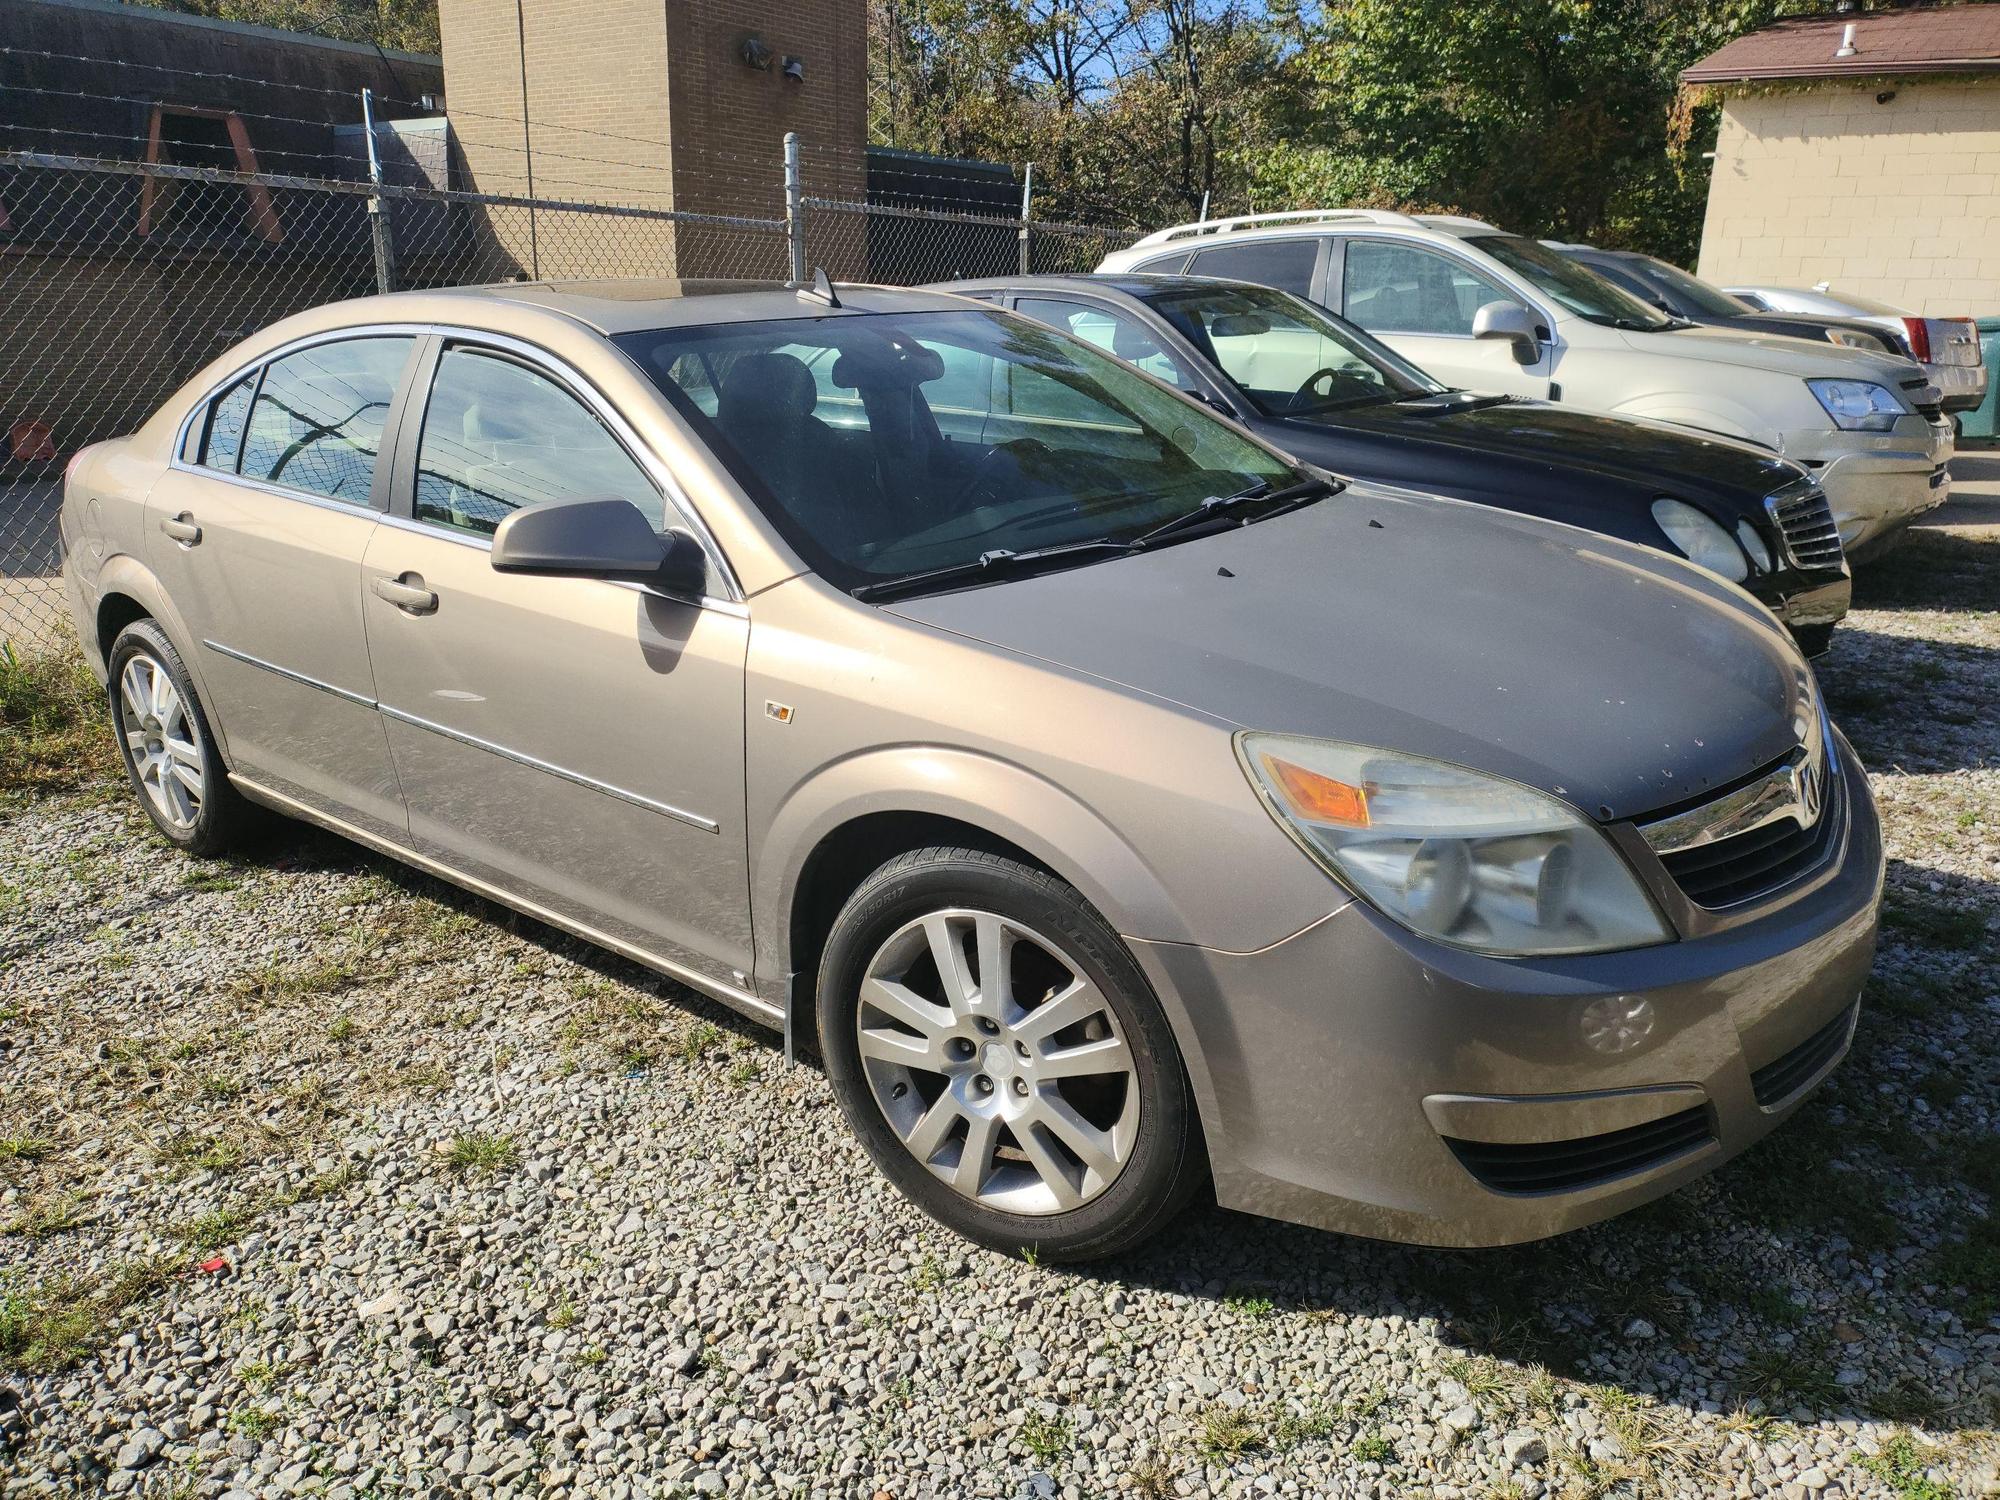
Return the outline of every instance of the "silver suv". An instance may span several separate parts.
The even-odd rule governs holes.
[[[1848,556],[1859,563],[1889,544],[1912,519],[1947,499],[1954,433],[1925,370],[1900,356],[1703,327],[1670,317],[1548,246],[1473,219],[1372,210],[1328,210],[1224,219],[1165,229],[1105,258],[1103,271],[1181,272],[1269,284],[1319,303],[1380,338],[1446,386],[1564,402],[1587,410],[1674,423],[1759,443],[1811,469],[1828,495]]]
[[[254,805],[311,821],[658,969],[819,1052],[853,1129],[885,1173],[932,1215],[985,1244],[1071,1258],[1108,1253],[1150,1234],[1210,1177],[1224,1205],[1364,1234],[1459,1245],[1539,1237],[1643,1202],[1716,1165],[1779,1123],[1845,1052],[1874,944],[1883,855],[1867,783],[1782,627],[1740,590],[1664,554],[1497,510],[1330,481],[1147,376],[1037,323],[938,293],[667,284],[521,285],[368,299],[317,310],[257,333],[200,373],[135,435],[87,450],[71,466],[63,511],[67,586],[139,798],[165,838],[195,855],[222,849]]]

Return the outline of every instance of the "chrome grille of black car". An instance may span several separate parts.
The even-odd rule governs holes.
[[[1823,490],[1816,487],[1801,487],[1776,493],[1766,498],[1767,510],[1782,534],[1786,551],[1795,566],[1814,569],[1839,567],[1844,557],[1844,551],[1830,504]]]

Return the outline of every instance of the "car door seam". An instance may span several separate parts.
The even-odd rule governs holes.
[[[643,795],[602,780],[419,716],[385,703],[378,703],[379,712],[389,718],[497,756],[674,819],[706,832],[719,834],[721,825],[715,820]]]

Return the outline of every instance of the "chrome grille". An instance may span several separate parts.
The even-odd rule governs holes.
[[[1821,718],[1805,746],[1702,803],[1642,824],[1639,830],[1683,894],[1692,904],[1713,910],[1741,905],[1781,891],[1820,869],[1835,848],[1847,814],[1842,783],[1827,726]]]
[[[1765,498],[1766,509],[1782,535],[1786,553],[1795,566],[1814,569],[1839,567],[1845,557],[1837,525],[1824,491],[1815,486],[1781,491]]]

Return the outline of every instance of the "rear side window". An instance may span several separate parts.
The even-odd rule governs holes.
[[[1274,287],[1309,300],[1313,297],[1313,279],[1319,251],[1319,240],[1314,237],[1257,241],[1204,249],[1194,254],[1189,270],[1194,275],[1232,279]]]
[[[197,461],[207,467],[233,473],[237,467],[257,376],[254,372],[240,380],[214,399],[210,406],[206,427]]]
[[[637,505],[657,529],[665,524],[663,499],[644,471],[589,409],[561,385],[510,357],[470,348],[450,348],[440,358],[422,428],[416,476],[415,518],[475,535],[490,536],[507,515],[526,506],[562,498],[619,498]]]
[[[239,470],[244,476],[356,504],[369,504],[377,458],[397,385],[414,341],[405,335],[348,339],[304,349],[273,362],[265,372],[244,432]]]

